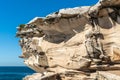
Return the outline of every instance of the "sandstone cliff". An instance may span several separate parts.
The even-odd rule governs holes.
[[[45,17],[37,17],[32,20],[26,24],[25,25],[21,25],[17,28],[18,30],[17,34],[16,36],[20,38],[19,42],[22,50],[22,55],[18,57],[25,59],[24,60],[24,63],[29,67],[39,73],[34,75],[38,76],[30,80],[35,80],[35,78],[39,80],[89,80],[85,77],[81,77],[81,75],[85,75],[86,76],[88,71],[89,72],[99,70],[103,70],[120,69],[119,62],[120,64],[120,10],[120,0],[100,0],[96,5],[92,6],[76,7],[74,8],[62,9],[57,12],[50,14]],[[27,77],[24,79],[28,79],[31,77]],[[97,80],[101,80],[100,78]],[[117,68],[116,66],[117,63]]]

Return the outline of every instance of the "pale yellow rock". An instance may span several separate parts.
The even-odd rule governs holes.
[[[79,80],[78,78],[82,79],[78,73],[70,74],[68,74],[73,76],[74,77],[67,76],[66,71],[69,70],[80,71],[80,70],[85,71],[92,69],[95,70],[100,69],[95,65],[104,64],[108,66],[107,64],[114,63],[119,63],[120,61],[120,0],[99,0],[102,2],[99,2],[95,5],[90,7],[90,6],[79,7],[64,9],[59,10],[59,12],[52,13],[45,17],[37,17],[32,20],[22,28],[18,28],[17,36],[21,38],[20,40],[20,44],[22,51],[22,56],[19,56],[24,59],[24,63],[29,67],[37,72],[38,72],[44,75],[45,76],[42,76],[38,74],[37,78],[33,76],[28,79],[33,80],[38,78],[45,80],[46,78],[47,77],[51,77],[48,75],[44,73],[49,72],[50,72],[54,73],[54,77],[50,78],[54,80],[55,80],[56,76],[55,77],[56,73],[60,75],[64,74],[65,77],[62,77],[62,80]],[[96,66],[97,67],[92,68],[90,67],[92,66]],[[83,79],[87,79],[86,77]],[[103,67],[98,67],[101,68]]]

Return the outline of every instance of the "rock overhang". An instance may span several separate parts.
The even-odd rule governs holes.
[[[118,0],[100,0],[96,5],[92,6],[76,7],[74,8],[62,9],[57,12],[50,14],[45,17],[41,18],[42,17],[37,17],[32,20],[25,25],[25,27],[22,27],[21,32],[19,29],[17,35],[21,38],[20,43],[22,47],[23,52],[21,57],[24,58],[22,57],[26,58],[24,63],[34,70],[42,73],[47,71],[51,71],[58,72],[61,70],[65,71],[71,69],[76,71],[92,69],[96,71],[98,67],[91,67],[96,64],[98,65],[102,63],[104,68],[104,64],[116,63],[120,61],[120,52],[119,33],[120,27],[119,29],[120,23],[120,11],[119,7],[120,5],[120,1]],[[40,55],[41,51],[45,55]],[[105,66],[105,70],[109,68]],[[112,66],[108,69],[112,69],[110,68],[115,66]],[[86,59],[89,57],[91,59]]]

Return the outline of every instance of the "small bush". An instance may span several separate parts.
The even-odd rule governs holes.
[[[19,26],[20,28],[24,28],[25,26],[25,24],[20,24]]]

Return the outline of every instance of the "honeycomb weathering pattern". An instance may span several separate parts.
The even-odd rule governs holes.
[[[120,60],[120,34],[119,36],[120,30],[120,0],[100,0],[96,5],[92,6],[76,7],[74,8],[62,9],[57,12],[50,14],[46,17],[37,17],[32,20],[25,25],[26,26],[18,27],[18,29],[17,36],[20,37],[20,44],[22,51],[22,55],[19,57],[24,59],[24,63],[29,67],[37,72],[44,74],[44,76],[39,76],[41,79],[42,77],[46,78],[45,76],[49,76],[53,80],[58,77],[54,77],[54,79],[53,79],[53,75],[58,75],[55,73],[65,73],[70,70],[72,70],[71,72],[75,74],[73,75],[78,75],[73,72],[79,71],[77,72],[88,70],[90,70],[92,65],[101,65],[105,64],[118,63]],[[75,78],[71,80],[77,80],[77,77],[72,77]],[[45,72],[53,72],[49,74],[49,75]],[[67,77],[69,76],[64,76]],[[61,79],[64,80],[66,79]]]

